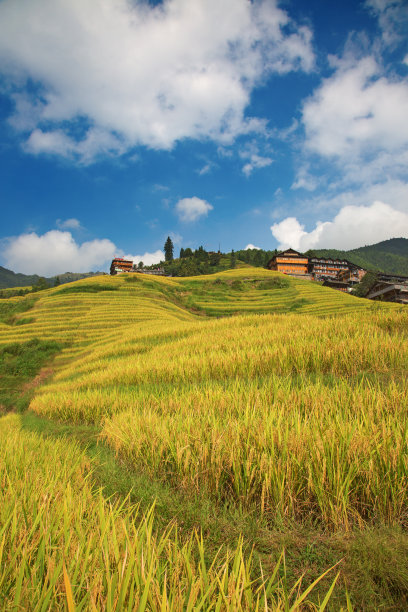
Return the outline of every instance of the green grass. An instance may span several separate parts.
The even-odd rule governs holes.
[[[33,308],[36,302],[36,298],[16,298],[18,299],[4,301],[0,302],[0,323],[4,323],[7,325],[22,324],[22,320],[17,316]]]
[[[54,292],[54,295],[62,295],[74,293],[97,293],[105,291],[114,291],[118,290],[118,287],[114,285],[100,284],[95,283],[91,284],[80,283],[68,287],[64,287]]]
[[[33,395],[33,390],[28,388],[24,388],[25,383],[31,380],[40,370],[45,365],[61,350],[62,345],[53,341],[43,341],[35,338],[26,342],[6,344],[0,347],[0,411],[5,411],[15,408],[20,411],[27,407]]]

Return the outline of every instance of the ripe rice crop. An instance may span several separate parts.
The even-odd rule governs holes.
[[[75,445],[64,440],[50,441],[21,429],[16,414],[0,418],[0,443],[2,450],[0,469],[0,602],[1,610],[60,610],[160,610],[164,611],[199,610],[299,610],[306,602],[313,587],[302,590],[300,581],[288,588],[279,573],[283,560],[278,558],[274,573],[265,576],[261,568],[255,568],[250,554],[244,556],[242,541],[232,553],[220,551],[211,562],[207,562],[203,540],[196,534],[183,544],[178,539],[176,529],[170,526],[162,535],[155,532],[153,509],[143,516],[133,504],[104,499],[101,491],[93,490],[90,482],[91,467],[84,453]],[[336,581],[336,576],[319,610],[323,610]]]
[[[169,320],[168,309],[165,318],[142,325],[126,326],[65,367],[60,368],[53,381],[39,390],[30,407],[39,414],[68,421],[103,424],[102,437],[135,468],[141,467],[186,489],[203,490],[219,502],[253,506],[275,521],[312,517],[333,529],[380,520],[388,524],[404,523],[407,498],[406,480],[408,468],[406,407],[408,398],[404,377],[408,367],[408,349],[405,336],[387,330],[407,318],[402,310],[386,308],[366,314],[367,304],[363,301],[362,311],[334,318],[323,318],[307,315],[249,315],[216,320]],[[145,315],[154,312],[154,305],[142,304]]]
[[[236,509],[242,516],[252,516],[265,529],[289,532],[294,525],[320,530],[319,533],[347,533],[348,539],[372,529],[407,528],[408,431],[408,391],[405,378],[408,366],[408,310],[395,304],[376,304],[270,271],[244,268],[207,277],[173,279],[142,276],[96,277],[74,283],[75,291],[44,290],[29,313],[32,320],[20,325],[0,323],[0,344],[25,342],[33,338],[58,342],[63,348],[54,360],[52,377],[34,390],[30,410],[45,418],[82,426],[84,423],[99,429],[99,440],[114,451],[126,469],[182,493],[187,499],[206,499],[218,509]],[[165,584],[158,579],[148,597],[159,598],[163,609],[182,609],[185,591],[194,592],[195,602],[205,595],[193,537],[178,548],[177,539],[165,532],[166,545],[154,542],[170,553],[162,565],[154,560],[154,568],[164,567]],[[96,559],[94,569],[98,585],[95,606],[115,609],[113,592],[121,584],[119,573],[103,573]],[[244,599],[224,601],[214,585],[208,592],[213,601],[223,601],[221,609],[254,609],[259,594],[259,602],[265,600],[262,581]],[[83,601],[85,609],[94,600],[86,599],[84,584],[79,577],[86,566],[80,554],[66,571],[77,601]],[[62,607],[68,582],[64,582],[63,567],[57,582],[52,583],[53,598]],[[110,526],[129,520],[127,504],[118,510],[114,507]],[[221,555],[212,568],[215,583],[229,565]],[[236,566],[243,569],[250,557],[239,548]],[[92,505],[96,498],[92,490],[78,503]],[[239,570],[241,577],[256,574],[256,568]],[[28,447],[31,444],[23,431],[16,435]],[[86,532],[93,548],[99,536]],[[157,609],[159,599],[148,599],[151,609]],[[128,526],[118,529],[127,543]],[[177,586],[169,574],[175,571],[181,584]],[[182,561],[186,545],[190,565]],[[69,523],[70,505],[63,520]]]

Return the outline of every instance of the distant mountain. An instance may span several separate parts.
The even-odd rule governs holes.
[[[99,272],[78,273],[68,272],[52,277],[46,280],[53,286],[57,277],[59,278],[61,285],[66,283],[71,282],[85,278],[102,275],[106,273],[98,271]]]
[[[364,268],[370,270],[377,270],[387,274],[394,274],[408,276],[408,239],[404,238],[393,238],[376,244],[362,247],[347,251],[328,249],[311,250],[306,253],[310,256],[324,257],[331,258],[343,258]]]
[[[0,266],[0,289],[7,288],[31,286],[37,284],[40,276],[36,275],[27,275],[19,273],[15,273],[12,271]],[[103,274],[102,272],[76,273],[67,272],[57,276],[62,284],[92,276]],[[55,276],[46,279],[50,286],[54,286],[56,277]]]

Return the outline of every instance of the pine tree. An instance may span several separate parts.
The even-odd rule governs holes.
[[[234,251],[235,250],[232,250],[231,255],[231,268],[235,268],[236,266],[236,255]]]
[[[174,245],[170,237],[168,236],[166,241],[164,245],[165,261],[168,262],[173,260]]]

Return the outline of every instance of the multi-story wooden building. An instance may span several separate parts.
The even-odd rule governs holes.
[[[335,288],[340,288],[339,282],[344,284],[343,290],[348,286],[358,283],[365,274],[365,270],[358,266],[344,259],[340,259],[309,257],[292,249],[288,249],[275,255],[268,263],[267,267],[272,270],[278,271],[289,275],[300,276],[314,280],[320,281],[331,280],[336,281]]]
[[[274,255],[267,265],[269,269],[288,274],[299,275],[307,275],[309,272],[309,258],[306,256],[292,249],[288,249]]]
[[[378,274],[376,282],[371,288],[365,297],[369,299],[400,303],[408,305],[408,277],[397,275]]]
[[[323,278],[336,278],[340,272],[346,271],[350,269],[351,264],[347,260],[343,260],[327,258],[323,258],[311,257],[309,260],[309,271],[313,274],[315,279]]]
[[[118,258],[113,258],[110,269],[110,274],[113,275],[122,272],[131,272],[133,268],[133,261],[129,260],[125,260],[124,258]]]
[[[338,280],[351,283],[351,284],[360,282],[364,276],[366,272],[364,269],[354,264],[350,264],[348,270],[341,270],[338,274]]]

